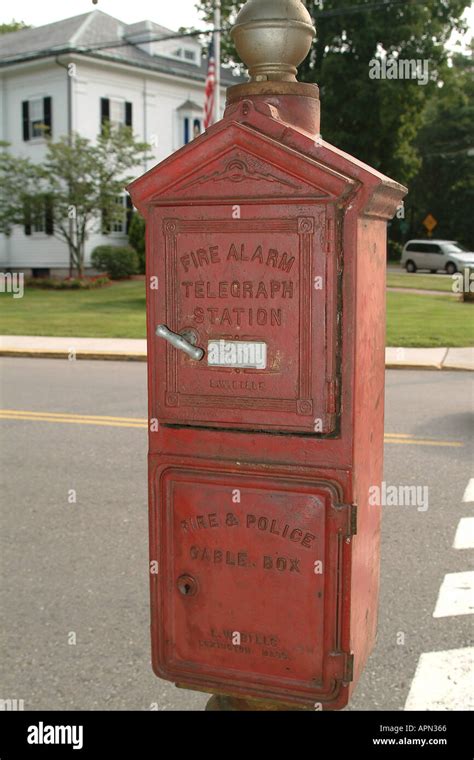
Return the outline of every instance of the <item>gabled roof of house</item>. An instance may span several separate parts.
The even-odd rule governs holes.
[[[129,25],[99,10],[95,10],[88,13],[35,28],[21,30],[0,36],[0,67],[4,67],[24,61],[38,59],[66,53],[78,53],[105,60],[114,61],[175,76],[183,76],[193,80],[204,81],[207,75],[207,61],[204,57],[200,66],[187,62],[163,56],[149,54],[136,45],[142,34],[152,34],[154,38],[167,37],[176,33],[151,21],[144,21]],[[239,83],[241,78],[233,76],[231,69],[222,68],[222,84],[227,85]]]
[[[202,107],[194,102],[192,100],[188,99],[176,110],[181,111],[201,111]]]

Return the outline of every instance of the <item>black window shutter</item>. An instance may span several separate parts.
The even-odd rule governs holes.
[[[45,231],[47,235],[54,235],[54,225],[53,204],[51,196],[45,196]]]
[[[126,231],[127,235],[128,235],[131,223],[133,217],[134,209],[131,197],[128,194],[126,197],[127,212],[126,213]]]
[[[125,105],[125,125],[128,127],[132,127],[132,103],[130,102],[126,102]]]
[[[24,202],[24,229],[25,235],[29,236],[32,234],[31,219],[31,202],[28,197]]]
[[[23,101],[22,106],[23,130],[23,141],[29,141],[30,137],[29,130],[29,101]]]
[[[44,114],[43,118],[44,122],[46,128],[45,133],[46,136],[52,136],[52,98],[48,96],[49,97],[44,97],[43,104]]]
[[[104,208],[101,213],[101,231],[103,235],[107,235],[109,234],[111,230],[108,211]]]
[[[101,98],[101,126],[103,127],[106,122],[110,121],[110,102],[108,98]]]

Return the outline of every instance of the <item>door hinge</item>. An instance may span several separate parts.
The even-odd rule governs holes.
[[[352,653],[346,655],[345,667],[344,672],[344,677],[343,679],[344,683],[349,683],[353,681],[354,677],[354,656]]]
[[[344,513],[343,520],[343,524],[341,527],[341,531],[345,538],[347,543],[351,543],[351,538],[357,535],[358,527],[358,508],[356,504],[347,504],[340,505]]]
[[[331,217],[326,219],[326,249],[328,254],[332,254],[334,251],[334,242],[335,244],[334,235],[334,221]]]
[[[350,535],[353,536],[357,535],[358,523],[358,508],[356,504],[352,504],[350,508]]]

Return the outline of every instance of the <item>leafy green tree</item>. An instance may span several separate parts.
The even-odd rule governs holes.
[[[222,27],[227,31],[221,35],[221,46],[222,60],[226,63],[231,63],[243,68],[242,63],[237,53],[229,32],[241,7],[245,4],[246,0],[221,0]],[[212,24],[214,19],[214,14],[215,4],[214,0],[198,0],[196,7],[202,14],[205,21]]]
[[[129,243],[136,252],[138,256],[139,266],[139,273],[144,275],[146,270],[145,251],[146,246],[145,242],[146,224],[144,218],[139,213],[135,212],[132,217],[129,229]]]
[[[23,224],[25,216],[25,207],[29,198],[33,195],[39,180],[39,169],[27,159],[14,156],[8,150],[9,144],[5,142],[0,142],[0,233],[10,236],[15,225]]]
[[[46,158],[42,166],[41,189],[52,201],[55,236],[67,243],[71,261],[79,276],[83,277],[84,267],[85,244],[91,231],[108,231],[113,223],[123,219],[124,207],[121,197],[125,186],[133,179],[133,174],[127,174],[147,157],[149,146],[145,143],[136,141],[130,128],[124,127],[119,129],[106,127],[95,143],[77,134],[49,143]]]
[[[474,65],[471,58],[459,54],[453,57],[452,66],[445,66],[441,74],[441,82],[434,97],[428,102],[423,117],[423,124],[416,138],[416,146],[421,158],[421,167],[412,187],[406,203],[407,218],[411,223],[410,236],[426,236],[422,222],[430,212],[439,223],[433,234],[437,237],[457,240],[472,248],[474,244],[472,222],[472,210],[474,206]]]
[[[470,3],[465,0],[427,0],[423,3],[406,0],[367,0],[307,0],[306,5],[316,24],[317,37],[310,54],[300,68],[299,80],[318,83],[321,89],[322,111],[322,133],[325,139],[401,182],[408,183],[416,174],[421,165],[414,140],[422,123],[424,105],[435,90],[439,68],[445,62],[447,54],[445,45],[453,30],[463,30],[461,16]],[[369,75],[371,60],[384,55],[428,61],[431,80],[425,87],[407,79],[371,79]],[[245,0],[222,0],[223,24],[231,24]],[[227,33],[222,41],[225,59],[239,61],[230,37]],[[214,0],[200,0],[199,5],[206,21],[212,21]]]
[[[30,28],[29,26],[22,21],[18,22],[14,20],[10,21],[12,22],[0,24],[0,34],[7,34],[12,32],[21,31],[19,30]]]

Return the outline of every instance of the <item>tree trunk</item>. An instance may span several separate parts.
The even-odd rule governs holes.
[[[78,267],[77,265],[78,272],[78,276],[81,280],[84,276],[84,267],[85,249],[84,242],[81,242],[78,247],[77,256],[78,254]]]

